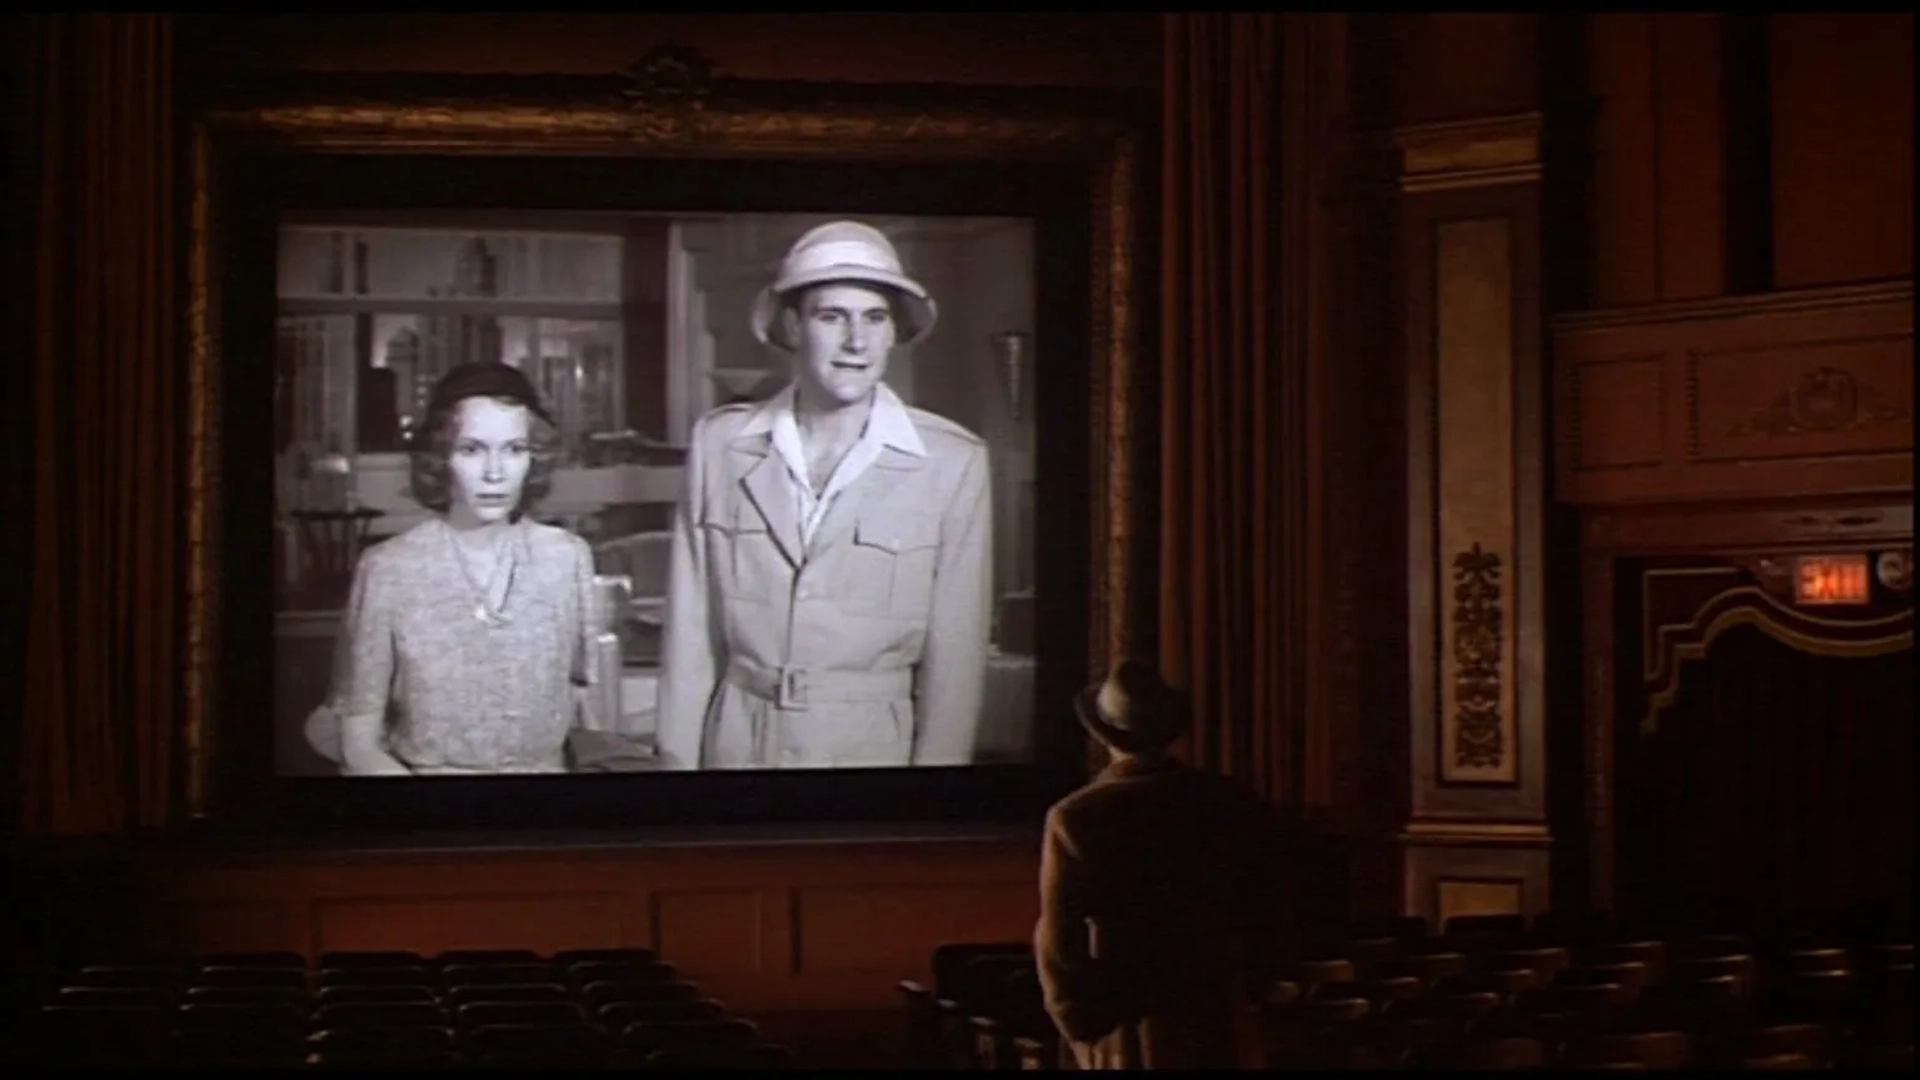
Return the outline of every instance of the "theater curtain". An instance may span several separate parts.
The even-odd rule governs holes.
[[[176,268],[170,18],[153,14],[28,15],[15,23],[23,29],[26,196],[32,207],[27,356],[30,465],[23,528],[27,575],[18,759],[21,828],[29,836],[112,836],[165,825],[177,803],[182,533],[180,462],[185,408],[175,344]]]
[[[1912,650],[1862,657],[1824,656],[1795,649],[1752,627],[1736,627],[1717,638],[1705,658],[1684,667],[1677,700],[1662,713],[1653,736],[1628,732],[1619,759],[1615,798],[1621,830],[1619,859],[1622,909],[1683,920],[1705,910],[1753,924],[1806,911],[1885,910],[1911,912],[1914,860],[1914,674]]]
[[[1282,144],[1281,16],[1269,14],[1173,14],[1165,19],[1159,378],[1162,415],[1159,660],[1167,676],[1195,699],[1195,727],[1183,750],[1193,763],[1243,778],[1277,804],[1297,805],[1304,788],[1307,539],[1309,515],[1306,354],[1292,346],[1295,314],[1286,298],[1298,283],[1283,279]]]

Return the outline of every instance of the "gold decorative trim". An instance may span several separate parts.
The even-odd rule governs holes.
[[[1095,610],[1107,612],[1104,627],[1095,627],[1089,670],[1104,671],[1115,659],[1135,652],[1134,625],[1127,612],[1133,596],[1131,573],[1135,541],[1130,500],[1134,485],[1136,411],[1134,393],[1135,329],[1131,307],[1123,302],[1096,303],[1094,337],[1105,344],[1105,353],[1096,361],[1089,389],[1093,415],[1091,461],[1105,463],[1105,498],[1095,504],[1105,510],[1099,516],[1094,549],[1105,553],[1094,574]],[[1115,140],[1107,160],[1096,176],[1094,198],[1096,219],[1092,273],[1095,297],[1130,297],[1135,289],[1133,225],[1138,159],[1135,139],[1125,135]]]
[[[1866,307],[1888,304],[1912,304],[1913,295],[1911,278],[1862,284],[1753,294],[1707,300],[1667,302],[1561,314],[1550,319],[1550,329],[1557,334],[1689,321],[1704,321]]]
[[[1551,844],[1551,829],[1546,824],[1518,822],[1414,821],[1406,824],[1396,835],[1396,840],[1404,845],[1437,846],[1514,846],[1535,847]]]
[[[1394,131],[1394,141],[1400,152],[1400,187],[1406,194],[1539,181],[1541,174],[1541,117],[1537,112],[1512,116],[1409,126]]]
[[[1770,593],[1766,583],[1759,585],[1735,585],[1716,592],[1693,608],[1685,622],[1667,623],[1648,627],[1642,635],[1642,680],[1650,685],[1677,682],[1677,663],[1670,659],[1680,647],[1666,644],[1672,639],[1696,626],[1699,613],[1728,604],[1744,595],[1760,601],[1763,610],[1769,608],[1785,615],[1795,621],[1838,631],[1871,631],[1896,625],[1903,619],[1911,619],[1911,611],[1861,620],[1832,618],[1792,608]],[[1656,567],[1642,573],[1640,601],[1644,619],[1653,612],[1653,582],[1662,578],[1722,576],[1738,580],[1744,570],[1742,566],[1713,566],[1709,567]],[[1802,648],[1799,641],[1818,642],[1824,640],[1816,636],[1800,634],[1796,639],[1780,639],[1787,644]],[[1783,632],[1797,633],[1783,626]]]
[[[1782,437],[1857,431],[1885,424],[1911,422],[1911,413],[1884,402],[1880,389],[1859,380],[1852,372],[1826,365],[1804,372],[1794,385],[1753,410],[1749,418],[1729,429],[1729,437]]]
[[[190,814],[207,814],[220,711],[219,570],[221,500],[219,288],[215,240],[221,198],[219,160],[231,148],[261,148],[281,154],[419,154],[527,157],[585,155],[604,157],[932,164],[1021,161],[1085,165],[1090,182],[1094,288],[1089,381],[1093,501],[1089,665],[1097,671],[1135,643],[1132,611],[1138,398],[1134,389],[1136,254],[1139,149],[1126,103],[1103,97],[1096,108],[1058,106],[1059,96],[1041,91],[1010,93],[1005,108],[921,88],[749,84],[721,78],[699,55],[672,47],[649,56],[612,87],[593,80],[543,80],[539,92],[496,93],[490,80],[453,80],[465,97],[426,88],[399,101],[348,93],[277,98],[270,103],[209,108],[195,123],[191,147],[188,372],[190,421],[184,744]]]
[[[1454,677],[1456,712],[1452,753],[1456,767],[1468,769],[1498,768],[1507,754],[1501,713],[1504,618],[1502,608],[1502,559],[1498,553],[1484,551],[1478,542],[1454,558],[1453,654],[1456,666]]]
[[[267,141],[281,148],[323,152],[377,152],[559,155],[572,154],[695,156],[704,150],[730,157],[865,160],[897,158],[903,153],[924,161],[980,160],[990,146],[1017,155],[1112,147],[1120,132],[1109,124],[1052,116],[984,115],[967,111],[831,111],[786,105],[747,111],[723,105],[616,108],[596,105],[558,106],[504,104],[434,105],[318,103],[213,111],[206,121],[216,133]]]
[[[636,109],[698,108],[712,95],[718,71],[711,58],[699,52],[670,41],[664,42],[627,69],[624,74],[628,84],[621,94]]]
[[[1699,640],[1680,643],[1673,648],[1669,674],[1662,686],[1650,694],[1648,707],[1638,726],[1642,737],[1657,733],[1660,714],[1674,703],[1680,691],[1680,673],[1686,663],[1703,659],[1719,635],[1738,626],[1753,626],[1781,643],[1798,650],[1818,655],[1843,658],[1871,658],[1913,649],[1915,639],[1912,627],[1892,635],[1858,641],[1839,641],[1801,633],[1779,623],[1762,610],[1751,606],[1743,606],[1724,612],[1709,623]],[[1911,610],[1904,617],[1911,619]]]
[[[189,162],[190,178],[187,322],[188,442],[186,529],[187,533],[183,747],[186,759],[186,804],[190,819],[204,818],[208,810],[212,717],[217,706],[216,643],[220,613],[217,601],[220,498],[219,455],[219,344],[213,328],[218,300],[210,236],[213,230],[213,150],[209,131],[201,124],[190,135]]]

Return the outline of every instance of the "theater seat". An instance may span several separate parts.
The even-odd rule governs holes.
[[[792,1068],[792,1055],[783,1047],[768,1045],[722,1046],[688,1047],[656,1050],[645,1059],[644,1067],[649,1070],[733,1070],[744,1071]]]

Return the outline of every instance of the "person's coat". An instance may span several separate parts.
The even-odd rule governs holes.
[[[920,409],[907,410],[926,452],[919,456],[889,447],[833,503],[804,551],[792,491],[769,434],[747,430],[757,405],[718,408],[697,422],[687,456],[685,493],[675,514],[656,739],[668,768],[803,765],[944,765],[971,764],[983,693],[992,614],[992,534],[988,456],[984,442],[957,424]],[[794,738],[812,738],[814,745],[771,747],[760,743],[774,713],[791,705],[805,709],[802,720],[779,725]]]
[[[1279,878],[1281,835],[1267,806],[1240,784],[1167,760],[1121,759],[1087,786],[1061,800],[1047,814],[1041,866],[1041,914],[1034,940],[1046,1007],[1083,1068],[1237,1067],[1248,1059],[1254,1005],[1274,947],[1285,932],[1285,905]]]

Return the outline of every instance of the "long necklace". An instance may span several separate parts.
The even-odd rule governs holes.
[[[504,534],[496,540],[493,561],[487,580],[483,585],[473,573],[466,554],[460,545],[453,531],[450,527],[446,532],[463,576],[470,588],[477,595],[473,614],[476,620],[491,627],[501,627],[510,623],[510,618],[501,611],[495,609],[491,602],[494,588],[503,567],[508,561],[505,549]]]

